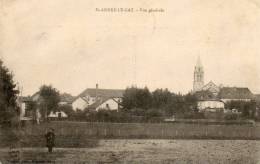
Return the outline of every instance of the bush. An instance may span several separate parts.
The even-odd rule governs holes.
[[[225,120],[237,120],[239,118],[239,114],[235,113],[226,113],[224,117]]]
[[[146,112],[147,111],[141,108],[134,108],[130,110],[130,113],[135,116],[145,116]]]
[[[150,109],[145,112],[145,116],[148,118],[155,117],[162,117],[163,115],[163,113],[158,109]]]
[[[61,105],[58,107],[58,111],[62,111],[65,112],[70,118],[74,113],[75,115],[75,112],[72,107],[71,105]]]
[[[204,113],[194,112],[190,112],[188,113],[184,113],[183,118],[186,119],[204,119],[205,117]]]

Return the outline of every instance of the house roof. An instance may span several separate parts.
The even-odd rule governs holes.
[[[217,92],[219,91],[219,87],[213,82],[211,81],[209,82],[205,85],[203,86],[202,90],[208,90],[213,91],[213,89],[216,93]]]
[[[90,109],[95,109],[99,106],[111,98],[102,98],[104,99],[99,99],[88,107]]]
[[[195,92],[195,95],[198,100],[207,100],[216,99],[216,97],[211,91],[207,90],[203,90]]]
[[[62,93],[64,94],[60,94],[60,102],[63,102],[72,103],[72,102],[74,99],[75,98],[71,95],[67,93]]]
[[[224,99],[253,99],[254,96],[253,95],[251,91],[247,88],[230,87],[223,87],[222,89],[221,87],[219,94],[219,98]]]
[[[222,100],[218,99],[204,99],[206,100],[202,99],[204,100],[198,100],[198,102],[205,102],[209,101],[220,102],[224,103]]]
[[[23,96],[20,96],[19,95],[18,100],[22,102],[28,102],[33,100],[28,96],[26,97]]]
[[[123,97],[124,90],[116,89],[100,89],[92,88],[88,88],[82,92],[78,97],[77,95],[77,99],[79,97],[86,97],[84,96],[89,95],[91,97],[97,97],[95,96],[99,97],[108,98],[119,97]]]

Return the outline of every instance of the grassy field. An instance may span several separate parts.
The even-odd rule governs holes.
[[[143,138],[148,139],[260,139],[260,127],[251,125],[214,125],[198,124],[176,123],[98,123],[76,122],[50,122],[52,123],[38,125],[34,126],[29,126],[23,130],[24,134],[31,135],[44,135],[45,131],[48,127],[54,127],[56,135],[61,136],[72,136],[70,135],[81,137],[105,139],[121,139],[119,138],[128,139],[139,139]]]
[[[257,164],[260,160],[260,141],[232,140],[139,140],[135,139],[129,140],[101,140],[97,146],[92,148],[56,148],[53,154],[49,154],[45,148],[28,148],[18,149],[21,162],[34,163],[52,163],[50,162],[61,163],[93,163],[122,163],[126,164],[131,163],[157,164],[162,163],[168,164],[172,163],[181,164],[190,164],[194,163],[199,164],[213,164],[217,163],[222,164]],[[2,162],[6,162],[11,159],[9,149],[0,149],[0,159]]]
[[[168,123],[162,124],[108,123],[65,122],[51,122],[46,124],[27,126],[17,130],[12,130],[8,129],[0,131],[0,162],[7,162],[11,160],[18,162],[29,163],[72,163],[76,162],[91,163],[179,163],[224,163],[222,164],[237,163],[260,163],[260,141],[253,139],[260,139],[260,127],[257,123],[255,126],[249,125],[204,125],[176,123],[177,124]],[[49,127],[55,128],[56,139],[55,142],[56,146],[53,155],[46,152],[44,135]]]
[[[155,124],[147,123],[97,123],[75,122],[51,122],[38,125],[27,126],[17,130],[0,130],[0,147],[8,147],[20,145],[23,147],[45,147],[45,138],[44,136],[49,127],[55,128],[56,139],[55,140],[56,147],[64,148],[84,148],[95,147],[98,143],[100,139],[231,139],[244,139],[251,140],[260,139],[260,126],[244,125],[206,125],[178,123],[153,123]]]

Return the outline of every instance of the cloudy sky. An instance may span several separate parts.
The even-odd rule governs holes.
[[[68,92],[74,95],[78,94],[87,87],[94,87],[97,82],[101,88],[123,88],[135,84],[140,87],[147,86],[152,90],[156,88],[168,88],[172,91],[185,93],[192,89],[193,71],[198,56],[200,56],[205,70],[205,82],[212,81],[218,84],[223,84],[227,86],[248,87],[255,93],[260,93],[260,3],[255,0],[174,0],[56,0],[0,0],[0,55],[5,65],[13,71],[15,78],[23,87],[23,95],[30,95],[37,91],[42,84],[51,84],[62,92]],[[147,13],[143,12],[123,13],[96,12],[95,9],[104,7],[144,9],[157,8],[165,9],[163,13]]]

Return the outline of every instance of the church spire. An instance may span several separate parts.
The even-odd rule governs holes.
[[[193,90],[194,92],[199,91],[201,90],[204,85],[204,74],[203,67],[201,63],[200,57],[198,57],[194,72]]]
[[[201,63],[201,60],[199,55],[198,57],[196,67],[203,67]]]

